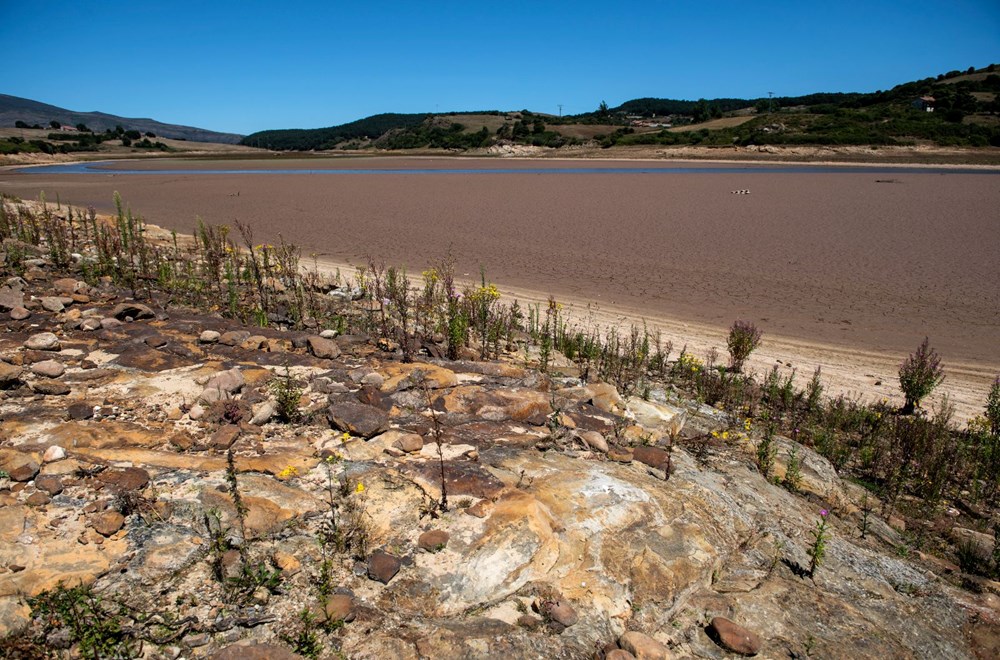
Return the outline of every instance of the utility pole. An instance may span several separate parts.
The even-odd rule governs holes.
[[[557,104],[559,111],[559,117],[562,117],[562,114],[563,104],[559,103],[561,104]]]
[[[769,98],[769,111],[768,109],[769,114],[773,112],[773,106],[772,101],[774,93],[771,91],[768,92]]]

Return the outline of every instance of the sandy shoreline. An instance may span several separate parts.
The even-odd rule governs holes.
[[[943,386],[963,419],[980,413],[993,375],[1000,371],[1000,229],[995,210],[1000,207],[1000,176],[920,172],[921,164],[888,177],[846,168],[836,174],[781,174],[758,170],[723,174],[623,174],[547,175],[535,173],[344,176],[285,174],[278,176],[198,175],[73,175],[0,173],[0,190],[31,200],[43,189],[49,198],[110,211],[112,190],[152,223],[189,234],[198,216],[211,223],[250,222],[259,241],[274,241],[278,234],[303,247],[304,264],[313,252],[325,265],[363,264],[367,254],[416,272],[440,260],[451,245],[459,275],[475,279],[482,265],[491,280],[523,301],[545,301],[550,293],[577,315],[603,327],[642,322],[661,328],[677,354],[683,344],[702,356],[714,345],[724,355],[725,330],[736,317],[753,320],[765,331],[765,344],[750,365],[758,373],[791,363],[803,380],[820,364],[829,392],[897,400],[897,364],[927,335],[941,354],[949,377]],[[558,167],[557,159],[481,159],[482,167]],[[413,158],[368,159],[384,169],[412,167]],[[332,161],[308,160],[309,167],[351,167],[359,158]],[[455,159],[421,158],[419,164],[454,168]],[[143,168],[176,168],[176,160],[141,162]],[[572,163],[599,168],[600,161],[589,159]],[[752,195],[731,195],[740,188],[751,188]],[[605,159],[626,168],[630,161]],[[655,161],[674,168],[681,161]],[[295,166],[280,160],[267,166]],[[463,169],[478,161],[461,159]],[[191,161],[212,168],[212,161]],[[632,161],[640,169],[650,161]]]

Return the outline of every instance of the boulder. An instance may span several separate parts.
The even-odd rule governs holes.
[[[624,650],[630,653],[638,660],[668,660],[672,657],[669,648],[646,634],[636,631],[629,631],[622,635],[619,640],[619,646]]]
[[[340,356],[341,352],[340,348],[334,340],[325,338],[320,336],[309,336],[307,341],[310,351],[315,357],[326,359],[334,359]]]
[[[115,306],[111,312],[111,316],[120,321],[124,321],[130,318],[134,320],[155,318],[155,314],[151,308],[143,304],[131,302],[129,303],[121,303]]]
[[[732,652],[747,656],[756,655],[761,650],[762,640],[758,635],[724,617],[714,617],[708,627],[707,632],[712,639],[721,646]]]
[[[378,408],[360,403],[349,402],[331,403],[326,414],[331,425],[339,430],[368,439],[388,428],[389,418],[387,413]]]
[[[59,351],[61,348],[60,342],[57,336],[50,332],[42,332],[31,336],[23,345],[26,349],[44,351]]]

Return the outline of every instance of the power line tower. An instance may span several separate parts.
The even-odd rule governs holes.
[[[768,110],[769,114],[773,112],[773,105],[772,100],[774,95],[773,91],[769,91],[768,93],[769,97],[769,101]]]
[[[563,104],[559,103],[561,104],[557,104],[559,111],[559,117],[562,117],[562,114]]]

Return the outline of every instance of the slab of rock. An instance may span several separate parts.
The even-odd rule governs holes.
[[[60,297],[45,296],[40,299],[41,306],[44,310],[55,313],[62,312],[65,308]]]
[[[19,386],[21,383],[21,377],[23,373],[22,367],[11,365],[0,361],[0,388],[6,389]]]
[[[708,635],[721,646],[733,652],[741,655],[750,656],[756,655],[762,647],[762,640],[757,634],[723,617],[714,617],[707,628]]]
[[[103,536],[107,537],[112,535],[119,531],[124,524],[124,516],[116,510],[107,510],[92,517],[91,521],[93,529]]]
[[[62,363],[55,360],[45,360],[31,365],[30,370],[36,375],[48,378],[58,378],[65,373],[65,367]]]
[[[422,549],[429,552],[438,552],[446,547],[450,537],[448,533],[442,530],[432,530],[422,533],[418,539],[418,546]]]
[[[619,646],[630,653],[638,660],[670,660],[671,654],[668,647],[645,634],[637,631],[629,631],[622,635],[619,640]]]
[[[44,506],[51,502],[51,498],[45,493],[41,491],[36,491],[27,497],[25,501],[26,504],[33,507]]]
[[[386,412],[378,408],[360,403],[349,402],[331,403],[326,414],[331,426],[347,433],[368,439],[387,429],[389,422],[389,417]]]
[[[367,573],[369,578],[386,584],[399,572],[401,565],[401,559],[382,551],[376,551],[369,557],[367,568]]]
[[[29,350],[52,351],[59,351],[61,348],[60,342],[57,336],[50,332],[44,332],[33,335],[22,345]]]
[[[67,384],[57,380],[45,378],[36,380],[30,384],[31,389],[36,392],[45,395],[52,395],[57,396],[66,395],[71,392],[71,387]]]
[[[210,656],[208,660],[303,660],[303,656],[297,654],[280,645],[247,643],[245,644],[234,644],[226,647]]]
[[[134,320],[155,318],[155,314],[151,308],[143,304],[131,302],[133,303],[121,303],[115,306],[110,315],[121,322],[130,319]]]
[[[98,476],[99,480],[117,492],[124,492],[142,490],[149,484],[149,474],[146,470],[136,467],[129,467],[120,470],[112,469],[102,471]]]
[[[311,353],[316,357],[326,359],[334,359],[340,356],[341,351],[338,345],[334,340],[318,336],[308,336],[307,341]]]

